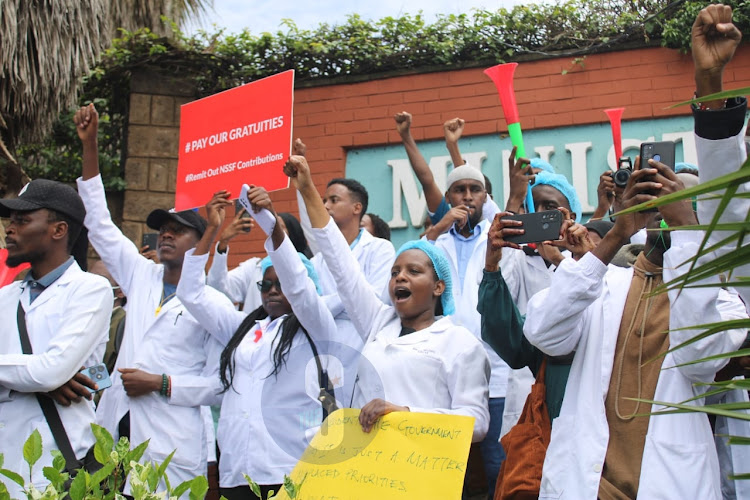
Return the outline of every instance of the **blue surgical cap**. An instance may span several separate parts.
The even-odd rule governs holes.
[[[555,168],[549,163],[545,161],[540,158],[532,158],[530,162],[531,167],[545,171],[554,174],[556,173]]]
[[[317,291],[318,295],[322,295],[322,289],[321,291],[318,275],[311,261],[302,253],[297,252],[302,261],[307,271],[307,275],[313,282]],[[264,275],[267,269],[273,266],[272,262],[269,256],[267,256],[260,262],[261,268],[261,274]]]
[[[687,163],[683,162],[679,162],[675,164],[675,173],[679,173],[685,170],[690,169],[697,171],[699,170],[697,165]]]
[[[571,211],[576,214],[576,222],[580,222],[582,213],[582,209],[581,204],[575,190],[564,175],[550,173],[546,171],[543,171],[536,175],[534,184],[532,185],[532,189],[539,185],[548,185],[558,190],[567,198]]]
[[[441,295],[441,299],[443,314],[447,316],[454,313],[455,309],[452,291],[452,283],[451,270],[449,262],[443,251],[439,248],[428,242],[423,240],[414,240],[406,242],[402,245],[396,255],[397,256],[408,250],[415,249],[423,251],[430,259],[432,263],[439,280],[442,280],[445,284],[445,289]]]

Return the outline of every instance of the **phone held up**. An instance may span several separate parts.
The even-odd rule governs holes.
[[[244,207],[242,203],[241,203],[239,199],[235,200],[235,213],[239,213]],[[246,209],[242,214],[240,218],[243,219],[247,219],[251,218],[251,216]],[[248,233],[252,230],[249,228],[243,228],[242,231]]]
[[[158,233],[144,233],[142,237],[142,247],[148,247],[148,250],[156,250],[157,244]]]
[[[526,214],[511,215],[503,217],[503,219],[518,220],[524,224],[516,228],[525,230],[524,234],[508,236],[504,240],[518,244],[535,243],[550,240],[558,240],[563,218],[562,212],[558,210],[551,210]]]
[[[110,376],[105,365],[102,363],[85,368],[79,372],[91,379],[98,385],[98,390],[87,388],[92,394],[107,388],[111,387],[112,383]]]
[[[641,144],[640,149],[640,168],[649,168],[648,160],[653,159],[666,165],[674,171],[675,161],[675,143],[671,141],[664,141],[662,142],[646,142]],[[630,158],[624,156],[618,159],[618,169],[614,172],[613,177],[615,185],[621,188],[625,187],[633,171],[633,167]]]

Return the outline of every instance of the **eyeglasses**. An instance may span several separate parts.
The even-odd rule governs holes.
[[[278,291],[281,291],[281,285],[279,280],[263,280],[256,283],[258,289],[262,292],[269,292],[274,285]]]

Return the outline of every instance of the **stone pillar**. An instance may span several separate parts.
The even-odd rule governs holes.
[[[155,208],[171,209],[174,205],[174,198],[178,153],[180,106],[195,99],[195,88],[190,78],[161,72],[154,67],[134,72],[131,78],[131,89],[125,161],[125,179],[127,183],[124,198],[122,232],[140,246],[143,232],[153,232],[145,224],[146,217]]]

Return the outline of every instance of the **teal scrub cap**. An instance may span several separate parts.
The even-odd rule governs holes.
[[[543,171],[536,175],[534,184],[532,185],[532,189],[539,185],[547,185],[553,187],[562,193],[567,199],[571,209],[576,215],[576,222],[580,222],[582,214],[582,207],[575,190],[564,175],[550,173],[546,171]]]
[[[318,295],[322,295],[318,276],[316,271],[311,261],[303,254],[298,252],[298,254],[306,268],[308,276],[313,282],[317,291]],[[264,275],[267,269],[273,266],[272,262],[269,256],[267,256],[260,262],[261,268],[261,274]]]
[[[415,249],[423,251],[431,260],[434,269],[439,279],[445,283],[445,289],[441,297],[441,302],[444,315],[448,316],[455,312],[455,308],[452,290],[452,280],[450,264],[444,253],[441,249],[426,241],[422,240],[409,241],[402,245],[396,255],[397,256],[408,250]]]

